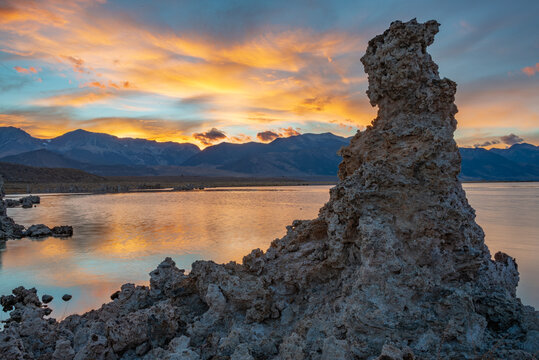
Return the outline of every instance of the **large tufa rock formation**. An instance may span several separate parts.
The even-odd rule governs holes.
[[[342,151],[343,160],[339,171],[340,181],[331,191],[331,198],[314,221],[294,221],[285,237],[275,240],[265,253],[258,249],[245,257],[242,265],[232,263],[221,265],[208,261],[196,261],[187,276],[168,258],[152,273],[149,287],[126,285],[113,295],[114,301],[86,314],[71,316],[61,323],[43,319],[43,308],[33,290],[16,289],[14,296],[2,298],[2,303],[15,308],[0,338],[0,358],[21,359],[25,356],[43,359],[366,359],[410,359],[500,357],[507,359],[532,359],[538,348],[539,320],[533,308],[523,306],[515,296],[518,274],[514,259],[499,252],[493,261],[484,241],[484,235],[457,179],[460,161],[453,135],[456,126],[454,98],[456,86],[451,80],[439,78],[437,67],[425,50],[433,41],[439,25],[434,21],[420,24],[413,20],[407,23],[394,22],[387,31],[371,40],[362,61],[369,76],[369,97],[373,106],[379,105],[379,115],[364,132],[359,132]]]

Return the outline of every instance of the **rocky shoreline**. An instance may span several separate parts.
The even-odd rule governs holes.
[[[368,96],[372,105],[379,107],[378,116],[366,130],[358,133],[341,152],[343,159],[339,169],[339,182],[330,192],[330,199],[314,220],[294,221],[287,229],[287,236],[274,241],[266,252],[256,249],[243,258],[243,263],[217,264],[211,261],[196,261],[187,275],[168,257],[151,273],[149,287],[126,284],[111,297],[113,301],[82,315],[73,315],[60,322],[46,317],[51,310],[39,300],[35,289],[16,288],[12,296],[0,298],[0,303],[11,313],[0,336],[0,358],[5,359],[170,359],[385,359],[476,359],[480,358],[533,359],[539,346],[539,313],[515,297],[519,276],[515,260],[505,253],[496,253],[493,259],[457,176],[460,170],[460,158],[453,134],[456,128],[455,83],[439,77],[438,68],[425,49],[433,42],[439,26],[435,20],[419,24],[415,19],[406,23],[395,21],[387,31],[371,40],[362,61],[369,78]]]
[[[41,238],[49,236],[58,237],[69,237],[73,235],[73,230],[72,226],[57,226],[50,228],[43,224],[32,225],[27,229],[23,226],[15,223],[13,219],[7,215],[7,208],[19,207],[20,206],[24,208],[31,208],[40,203],[40,197],[30,195],[17,200],[11,199],[4,199],[5,194],[4,189],[4,183],[2,178],[0,175],[0,242],[4,242],[13,239],[19,239],[24,237]]]

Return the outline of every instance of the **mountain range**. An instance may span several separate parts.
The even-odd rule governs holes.
[[[336,152],[343,146],[347,145],[350,139],[329,133],[317,134],[305,134],[284,138],[278,138],[269,143],[250,142],[241,144],[221,143],[201,150],[195,145],[189,143],[159,142],[142,139],[120,138],[107,134],[76,130],[52,139],[38,139],[15,127],[0,127],[0,162],[44,168],[70,168],[82,170],[96,175],[107,176],[174,175],[288,177],[335,177],[341,159]],[[462,159],[461,179],[467,181],[539,181],[539,147],[521,142],[505,149],[460,148]]]

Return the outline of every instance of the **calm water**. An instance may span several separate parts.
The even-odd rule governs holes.
[[[20,240],[7,242],[5,249],[0,250],[0,294],[6,294],[19,285],[38,288],[39,294],[48,293],[55,296],[53,317],[61,318],[66,314],[83,311],[100,306],[122,284],[128,282],[144,284],[149,280],[148,274],[166,256],[171,256],[179,267],[189,269],[192,262],[199,259],[211,259],[219,262],[238,261],[253,248],[266,249],[272,240],[285,234],[285,226],[295,219],[308,219],[316,217],[319,207],[328,200],[328,186],[215,189],[195,192],[110,194],[106,195],[45,195],[37,209],[9,209],[9,213],[17,222],[27,226],[36,222],[51,225],[69,224],[74,226],[75,235],[70,239]],[[477,210],[478,220],[487,234],[487,241],[492,253],[501,250],[517,258],[521,275],[518,293],[525,303],[539,307],[539,263],[535,260],[539,253],[539,183],[497,184],[465,184],[469,200]],[[59,299],[65,293],[73,294],[73,298],[67,306]]]

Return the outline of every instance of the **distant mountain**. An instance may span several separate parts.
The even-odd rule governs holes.
[[[159,142],[143,139],[121,138],[107,134],[90,132],[83,130],[76,130],[52,139],[44,140],[34,138],[22,130],[11,127],[0,127],[0,157],[15,155],[41,149],[45,149],[81,163],[100,165],[156,166],[161,165],[179,165],[192,156],[201,151],[197,146],[189,143]]]
[[[283,138],[278,138],[268,144],[250,142],[245,144],[222,143],[205,149],[201,152],[187,160],[183,165],[192,166],[211,166],[217,169],[231,171],[243,174],[262,176],[293,176],[326,175],[333,176],[337,174],[337,169],[341,159],[336,153],[340,148],[348,144],[349,140],[329,133],[322,134],[306,134]]]
[[[158,172],[151,167],[143,166],[121,165],[101,165],[85,163],[71,159],[63,155],[45,149],[41,149],[5,157],[0,159],[0,162],[23,165],[27,166],[45,168],[68,168],[82,170],[86,172],[102,176],[147,176],[158,175]]]
[[[252,142],[242,144],[224,143],[208,147],[202,151],[196,146],[188,143],[181,144],[172,142],[160,143],[143,139],[121,138],[106,134],[77,130],[49,140],[36,139],[20,129],[12,127],[0,127],[0,161],[44,168],[72,168],[103,176],[143,176],[168,175],[283,177],[335,177],[341,158],[337,154],[338,150],[349,143],[349,139],[329,133],[317,134],[305,134],[284,138],[278,138],[268,144]],[[539,181],[539,147],[523,143],[504,149],[460,148],[462,159],[461,179],[465,181]]]
[[[44,149],[41,149],[8,156],[7,156],[0,159],[1,162],[18,164],[36,167],[59,168],[66,168],[83,169],[89,165],[69,158],[68,158],[60,154]]]
[[[510,148],[504,149],[498,149],[494,148],[488,151],[504,157],[505,158],[514,162],[525,165],[534,164],[539,167],[539,147],[529,144],[525,143],[513,144]]]
[[[467,181],[477,181],[481,180],[496,181],[535,181],[539,180],[539,165],[537,161],[529,163],[526,160],[534,157],[525,150],[519,162],[511,160],[511,158],[515,158],[514,153],[513,146],[508,149],[494,149],[488,150],[481,148],[460,148],[462,160],[460,179]],[[539,148],[530,144],[530,151],[537,151]]]
[[[38,149],[43,148],[46,141],[39,139],[33,137],[21,129],[14,127],[0,127],[0,157],[2,157]]]
[[[121,138],[106,134],[89,132],[84,130],[76,130],[53,139],[49,143],[47,149],[61,154],[67,157],[91,164],[106,165],[142,165],[146,166],[161,165],[180,165],[186,160],[200,151],[198,147],[192,144],[168,142],[161,143],[143,139]]]

